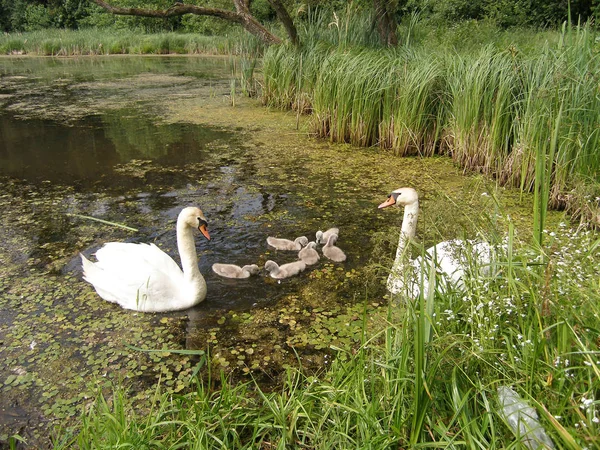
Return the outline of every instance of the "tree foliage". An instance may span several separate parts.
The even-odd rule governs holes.
[[[600,13],[600,0],[546,0],[542,1],[528,0],[408,0],[407,9],[421,12],[425,17],[429,17],[439,21],[453,23],[468,20],[491,20],[501,27],[526,26],[542,27],[558,25],[569,19],[569,12],[572,20],[575,24],[578,20],[586,21],[594,17],[595,13]]]
[[[547,0],[543,1],[527,0],[353,0],[353,4],[373,10],[377,28],[381,34],[381,42],[394,45],[393,29],[405,14],[418,11],[421,18],[433,20],[445,26],[466,20],[488,20],[502,27],[525,26],[543,27],[559,25],[570,17],[574,24],[579,20],[586,21],[600,14],[600,0]],[[194,31],[206,34],[217,34],[226,32],[231,23],[212,17],[189,14],[159,18],[114,16],[109,14],[90,0],[0,0],[0,26],[4,32],[25,31],[48,27],[74,29],[86,27],[111,27],[141,29],[148,32],[161,31]],[[348,6],[348,0],[284,0],[275,2],[286,7],[293,21],[301,21],[301,11],[311,8],[325,8],[337,11]],[[272,0],[236,0],[248,5],[249,13],[262,25],[281,20]],[[166,10],[176,4],[175,0],[108,0],[109,4],[120,7],[142,8],[152,10]],[[235,11],[234,0],[183,0],[186,5]]]
[[[79,27],[79,22],[87,16],[91,7],[87,0],[0,0],[0,25],[4,31],[25,31],[43,28],[64,28],[75,29]]]

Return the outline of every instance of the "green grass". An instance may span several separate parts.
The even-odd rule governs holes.
[[[240,33],[235,33],[229,36],[203,36],[198,34],[166,33],[147,34],[122,30],[109,30],[87,29],[75,31],[67,30],[48,30],[23,33],[6,33],[0,37],[0,53],[9,55],[22,54],[41,56],[68,56],[91,55],[132,54],[242,54],[250,51],[254,54],[261,54],[264,49],[256,39]]]
[[[267,391],[254,382],[232,383],[222,377],[198,382],[195,389],[185,395],[156,394],[147,411],[136,410],[126,392],[118,389],[110,399],[99,394],[93,406],[84,413],[78,428],[57,439],[55,448],[69,448],[76,443],[82,449],[127,447],[132,448],[199,448],[205,449],[308,448],[312,449],[349,448],[456,448],[489,449],[522,448],[500,412],[497,387],[510,386],[537,411],[541,424],[558,449],[595,448],[600,444],[600,351],[598,337],[600,326],[600,302],[598,238],[590,232],[575,232],[562,223],[553,233],[545,232],[544,247],[530,247],[510,233],[495,275],[486,279],[467,278],[466,291],[440,294],[415,302],[393,304],[355,322],[362,333],[362,343],[354,348],[334,348],[338,355],[321,373],[304,373],[301,368],[288,368],[280,386]],[[366,326],[374,321],[379,327]]]

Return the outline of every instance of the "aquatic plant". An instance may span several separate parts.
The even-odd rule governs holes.
[[[510,153],[513,136],[513,124],[516,114],[514,106],[516,91],[519,81],[516,76],[512,59],[510,53],[498,52],[487,46],[477,54],[469,55],[450,54],[445,57],[449,92],[448,121],[444,128],[444,148],[463,167],[490,175],[497,176],[500,172],[506,157]]]

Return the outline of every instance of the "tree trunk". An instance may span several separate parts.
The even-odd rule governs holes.
[[[268,45],[281,43],[281,39],[271,33],[259,22],[252,16],[245,1],[243,0],[233,0],[236,11],[192,5],[189,4],[177,3],[165,10],[155,10],[140,8],[131,8],[114,6],[102,0],[90,0],[100,6],[109,12],[116,15],[128,15],[159,18],[164,18],[189,14],[209,16],[217,17],[226,20],[239,24],[252,34],[256,36]]]
[[[275,11],[279,20],[280,20],[284,27],[287,33],[290,40],[294,46],[299,46],[299,40],[296,28],[287,10],[281,1],[282,0],[268,0],[270,5]]]
[[[398,45],[397,28],[396,11],[398,4],[398,0],[374,0],[374,5],[377,23],[377,27],[381,44],[392,47]]]

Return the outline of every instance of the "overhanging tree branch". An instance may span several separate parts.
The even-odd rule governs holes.
[[[216,17],[239,24],[246,30],[260,39],[267,44],[277,44],[281,43],[281,39],[270,32],[259,22],[252,16],[245,1],[243,0],[233,0],[236,9],[235,11],[218,8],[212,8],[188,4],[177,3],[167,9],[159,10],[140,8],[133,8],[114,6],[102,0],[90,0],[112,14],[119,15],[127,15],[158,18],[165,18],[190,14]]]
[[[267,0],[271,6],[275,11],[278,18],[283,25],[293,45],[297,46],[299,42],[297,31],[292,19],[287,10],[281,1],[282,0]]]

